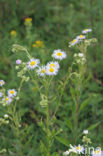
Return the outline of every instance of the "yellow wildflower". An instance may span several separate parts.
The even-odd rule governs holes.
[[[38,47],[36,48],[44,47],[44,45],[43,41],[38,40],[34,43],[36,44],[32,44],[32,47]]]
[[[32,22],[32,18],[29,17],[25,19],[25,23],[29,23]]]
[[[15,30],[11,30],[11,33],[10,31],[11,36],[15,36],[16,35],[16,31]]]

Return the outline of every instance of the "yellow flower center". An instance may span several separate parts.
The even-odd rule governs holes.
[[[84,29],[84,31],[88,31],[88,29]]]
[[[83,38],[83,35],[78,36],[81,38]]]
[[[14,90],[11,90],[10,93],[13,94],[14,94]]]
[[[26,17],[25,22],[27,22],[27,23],[32,21],[32,18],[27,18]]]
[[[55,64],[50,64],[50,67],[55,67]]]
[[[97,150],[93,152],[96,154],[100,154],[100,152],[101,151]]]
[[[75,39],[71,42],[74,43],[76,42],[76,39]]]
[[[7,101],[10,99],[7,97],[4,99]]]
[[[42,68],[41,73],[45,73],[46,71],[47,70],[43,69]]]
[[[3,83],[1,80],[0,82],[1,86]]]
[[[50,72],[54,72],[54,69],[52,68],[49,69]]]
[[[59,52],[58,51],[57,56],[62,56],[62,54],[63,53]]]
[[[9,33],[12,35],[16,35],[16,31],[14,30],[13,30]]]
[[[79,146],[76,147],[77,150],[81,150],[81,147]]]
[[[36,64],[36,63],[37,62],[33,61],[31,62],[30,63],[31,67],[32,66]]]
[[[43,46],[43,41],[41,41],[37,40],[36,43],[36,47],[43,47],[44,45]]]

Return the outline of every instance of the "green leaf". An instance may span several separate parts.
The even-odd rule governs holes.
[[[72,123],[69,119],[65,119],[66,125],[71,129],[69,130],[73,131]]]
[[[68,140],[65,139],[60,137],[56,137],[57,140],[61,143],[67,146],[68,148],[70,144]]]
[[[79,109],[79,113],[87,106],[90,99],[89,97],[88,99],[87,99],[81,104]]]
[[[89,131],[94,129],[102,122],[98,122],[92,125],[88,128],[87,128]]]

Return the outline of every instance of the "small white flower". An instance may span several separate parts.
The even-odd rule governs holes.
[[[62,154],[66,156],[69,155],[69,151],[66,151]]]
[[[58,50],[54,50],[53,55],[52,53],[52,57],[56,59],[61,60],[66,58],[66,52],[62,51],[59,49]]]
[[[5,84],[4,80],[0,80],[0,86],[3,86]]]
[[[19,59],[17,60],[16,61],[17,66],[18,65],[22,63],[23,62]]]
[[[10,104],[12,102],[12,98],[8,96],[4,98],[3,97],[2,101],[7,104]]]
[[[3,95],[2,91],[1,93],[0,91],[0,97],[4,96]]]
[[[45,76],[46,74],[46,66],[40,66],[42,67],[38,67],[40,68],[36,70],[37,74],[37,75],[41,76]]]
[[[58,71],[58,69],[57,68],[49,67],[47,65],[46,70],[46,74],[49,75],[57,75]]]
[[[82,53],[78,53],[79,58],[80,57],[84,57],[84,54]]]
[[[39,59],[35,59],[33,58],[27,63],[27,67],[30,69],[33,69],[37,67],[40,62]]]
[[[79,154],[82,153],[83,153],[84,149],[84,147],[80,145],[76,146],[75,147],[75,148],[78,154],[79,152]]]
[[[98,148],[92,151],[92,156],[103,156],[103,151],[102,153],[101,148]]]
[[[89,33],[87,32],[92,32],[92,29],[85,29],[81,32],[84,34]]]
[[[88,134],[88,130],[84,130],[83,133],[84,134]]]
[[[80,145],[72,147],[74,146],[70,145],[71,150],[70,148],[69,151],[70,154],[71,152],[80,154],[83,153],[84,149],[83,146]]]
[[[60,69],[58,68],[60,67],[58,62],[57,61],[54,61],[47,63],[47,67],[54,68]]]
[[[70,46],[73,46],[79,43],[79,40],[77,38],[75,39],[70,42]]]
[[[86,38],[86,36],[84,35],[80,35],[76,37],[76,39],[81,40]]]
[[[8,118],[9,117],[7,113],[6,115],[5,113],[4,118]]]
[[[14,97],[18,94],[17,93],[15,89],[9,89],[8,92],[8,96],[10,97]]]

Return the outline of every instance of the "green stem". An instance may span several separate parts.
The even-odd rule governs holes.
[[[65,81],[62,87],[62,90],[60,95],[59,96],[59,101],[57,102],[57,106],[54,113],[53,117],[55,117],[56,114],[59,108],[61,103],[60,104],[64,91],[69,79],[71,76],[70,72],[71,74],[73,63],[70,69],[69,68],[69,73],[68,73]]]
[[[36,87],[40,94],[41,94],[41,91],[36,80],[35,80],[29,70],[28,71],[28,72],[32,80],[32,81]]]
[[[14,131],[15,135],[17,137],[19,144],[18,142],[19,150],[19,155],[22,156],[23,156],[22,148],[22,144],[20,130],[19,128],[20,124],[20,117],[16,110],[17,101],[19,100],[16,100],[14,106],[13,104],[13,108],[11,108],[11,112],[10,110],[12,117],[12,119],[14,123],[14,127],[12,127]],[[22,87],[22,85],[24,81],[23,78],[20,83],[20,84],[18,91],[17,96],[18,98]]]

